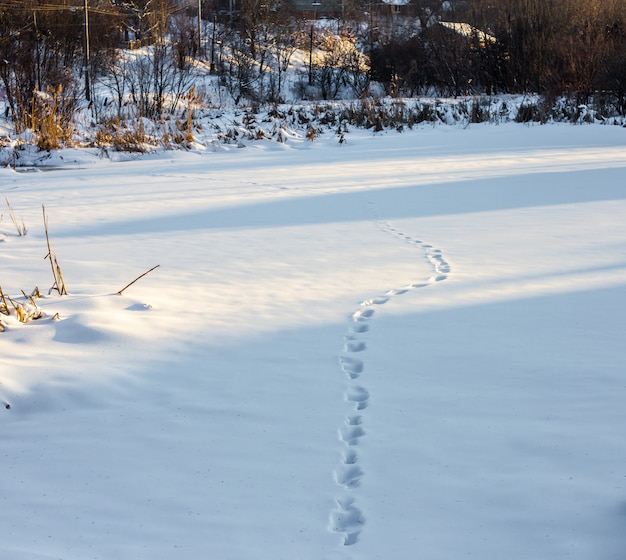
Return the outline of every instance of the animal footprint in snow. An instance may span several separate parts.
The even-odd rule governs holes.
[[[350,326],[349,331],[354,334],[361,334],[366,332],[369,330],[369,326],[366,324],[359,323],[355,323]]]
[[[364,366],[362,361],[355,358],[341,356],[339,360],[342,371],[351,379],[355,379],[363,372]]]
[[[354,446],[358,444],[359,438],[364,436],[365,432],[360,425],[345,425],[340,428],[339,433],[340,440],[349,446]]]
[[[431,261],[434,265],[437,272],[441,273],[445,273],[450,272],[450,266],[443,258],[439,253],[431,257]]]
[[[357,415],[346,418],[346,422],[339,432],[340,438],[347,446],[356,446],[359,438],[365,435],[365,432],[361,426],[361,417]],[[344,455],[344,464],[356,464],[356,453],[352,456]]]
[[[388,291],[387,294],[387,295],[392,296],[400,295],[404,294],[409,290],[402,288],[404,289],[393,289]]]
[[[381,305],[389,301],[389,298],[384,296],[380,296],[376,297],[364,300],[360,305],[364,307],[372,305]]]
[[[347,388],[349,389],[346,392],[346,399],[356,404],[356,410],[362,410],[366,408],[368,403],[369,397],[368,391],[361,387],[357,386]]]
[[[358,459],[357,453],[354,449],[348,448],[344,453],[342,459],[342,461],[344,465],[353,465],[357,463]]]
[[[353,314],[353,321],[357,322],[369,320],[373,316],[375,312],[374,309],[368,308],[364,308],[366,309],[361,309],[357,311]]]
[[[348,352],[355,353],[364,351],[366,349],[366,345],[363,341],[346,340],[345,345],[345,351]]]
[[[330,519],[330,528],[333,532],[344,533],[344,540],[343,544],[347,546],[355,544],[358,540],[358,536],[365,520],[359,509],[355,507],[353,499],[349,498],[345,498],[336,500],[337,507],[331,512]]]
[[[363,472],[357,464],[349,464],[347,465],[342,465],[336,469],[335,474],[336,482],[347,489],[357,487],[359,484],[359,479],[363,476]]]

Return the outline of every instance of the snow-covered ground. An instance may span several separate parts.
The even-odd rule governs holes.
[[[403,134],[352,131],[343,145],[326,136],[317,141],[257,142],[242,150],[230,145],[215,151],[167,152],[112,162],[87,149],[59,152],[60,169],[45,173],[0,169],[0,190],[29,231],[18,237],[5,208],[0,226],[0,286],[12,299],[39,286],[44,318],[25,324],[0,315],[8,329],[0,334],[0,396],[8,408],[2,408],[0,558],[15,560],[260,560],[478,559],[483,560],[622,560],[626,554],[626,228],[626,132],[618,126],[506,126],[428,127]],[[52,281],[42,217],[42,203],[69,296],[47,295]],[[157,263],[159,267],[117,296],[116,292]]]

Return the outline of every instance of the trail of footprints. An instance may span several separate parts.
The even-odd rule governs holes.
[[[338,431],[342,449],[340,461],[334,471],[334,478],[339,489],[335,499],[335,505],[330,515],[330,529],[343,537],[342,545],[349,546],[356,544],[365,523],[365,518],[356,504],[356,491],[365,473],[359,461],[358,447],[361,439],[366,436],[365,423],[370,396],[362,378],[365,374],[365,360],[367,345],[363,337],[369,331],[371,322],[375,315],[376,307],[384,304],[394,297],[399,296],[413,290],[433,285],[446,279],[450,271],[450,266],[439,249],[403,233],[392,227],[389,223],[375,219],[377,226],[385,232],[422,250],[426,258],[433,265],[434,275],[423,282],[410,284],[398,289],[391,289],[383,295],[364,300],[353,314],[344,341],[343,351],[338,358],[341,371],[346,377],[345,399],[350,407],[350,411]]]

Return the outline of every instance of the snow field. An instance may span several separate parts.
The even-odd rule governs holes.
[[[626,473],[623,447],[625,382],[623,345],[626,256],[624,173],[626,150],[622,128],[508,125],[426,129],[403,134],[351,133],[345,146],[326,140],[282,146],[260,142],[244,150],[160,154],[131,161],[107,162],[87,152],[67,153],[66,160],[80,158],[79,168],[37,174],[0,170],[0,190],[27,224],[29,235],[18,238],[6,218],[0,223],[0,286],[13,297],[38,285],[45,294],[50,280],[40,206],[46,205],[52,238],[70,296],[46,295],[39,303],[47,317],[24,326],[7,317],[8,330],[1,334],[0,397],[12,406],[2,414],[4,501],[0,555],[18,559],[173,559],[177,558],[374,560],[378,558],[617,559],[622,557]],[[154,264],[162,265],[119,296],[114,293]]]

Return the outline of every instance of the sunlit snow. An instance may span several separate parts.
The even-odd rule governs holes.
[[[57,171],[21,173],[0,168],[0,191],[29,230],[19,237],[5,207],[0,225],[0,287],[16,302],[39,286],[44,317],[26,324],[0,315],[7,329],[0,333],[2,415],[0,557],[12,560],[257,560],[479,559],[484,560],[621,560],[626,553],[626,312],[626,133],[622,127],[502,124],[461,127],[426,127],[401,134],[351,131],[341,146],[335,138],[252,143],[246,148],[162,153],[110,161],[89,150],[61,150]],[[48,294],[52,279],[42,219],[42,203],[69,295]],[[157,263],[161,266],[117,296],[116,292]]]

